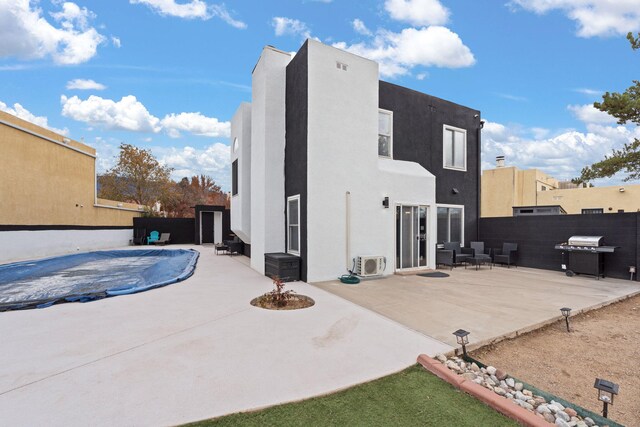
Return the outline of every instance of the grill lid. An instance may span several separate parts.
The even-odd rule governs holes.
[[[574,246],[584,246],[597,247],[602,245],[603,236],[573,236],[568,239],[568,244]]]

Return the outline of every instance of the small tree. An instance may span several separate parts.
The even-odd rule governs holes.
[[[100,177],[100,193],[98,197],[135,203],[149,207],[165,198],[172,182],[170,176],[173,169],[159,163],[150,150],[142,149],[129,144],[121,143],[117,164],[105,174]]]
[[[598,178],[610,177],[622,170],[626,173],[625,181],[640,179],[640,140],[636,138],[633,142],[625,144],[622,149],[615,150],[603,160],[584,168],[581,172],[581,176],[573,180],[574,183],[587,183]],[[634,85],[628,88],[622,93],[612,93],[606,92],[603,96],[603,102],[594,102],[594,107],[618,119],[618,123],[623,125],[629,122],[640,125],[640,81],[634,80]],[[627,36],[633,50],[640,49],[640,32],[636,38],[630,31]]]

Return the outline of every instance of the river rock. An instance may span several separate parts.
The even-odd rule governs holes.
[[[524,390],[523,389],[523,383],[519,382],[516,382],[514,386],[515,390],[520,391]]]
[[[496,372],[496,368],[492,366],[488,366],[486,369],[487,373],[490,375],[495,375]]]
[[[569,427],[569,425],[567,422],[560,418],[556,418],[555,423],[556,426],[561,427]]]
[[[496,386],[496,382],[494,382],[491,378],[487,378],[485,381],[486,384],[491,386],[493,386],[491,387]]]
[[[480,372],[480,368],[479,367],[476,363],[472,363],[470,367],[470,369],[474,372]]]
[[[476,379],[476,375],[472,372],[466,372],[462,374],[462,377],[467,380],[472,381]]]
[[[584,420],[583,420],[588,427],[592,427],[596,424],[595,423],[591,418],[587,417],[585,417]]]
[[[507,378],[505,381],[509,387],[514,388],[515,386],[515,382],[513,378]]]
[[[480,377],[476,377],[473,381],[474,383],[479,384],[481,385],[483,381],[484,380]]]
[[[531,399],[527,399],[529,400],[525,401],[534,407],[537,405],[535,401],[536,400]]]
[[[437,354],[436,357],[436,359],[442,363],[446,363],[447,361],[447,357],[442,354]]]
[[[566,423],[570,422],[571,418],[567,413],[561,410],[556,413],[556,418],[560,418],[564,420]]]
[[[549,413],[544,413],[543,416],[546,421],[552,424],[556,423],[555,422],[555,418],[553,414]]]
[[[550,403],[556,405],[559,409],[564,411],[565,407],[561,404],[553,400],[552,399]]]
[[[499,369],[497,369],[495,373],[495,375],[499,380],[503,380],[507,378],[507,373]]]
[[[541,414],[551,413],[551,410],[546,406],[548,405],[541,404],[543,405],[539,405],[536,409],[536,413],[537,412]]]
[[[466,368],[466,365],[464,361],[460,361],[459,364],[460,368],[463,370],[467,369]]]
[[[507,392],[505,397],[510,398],[508,399],[513,399],[513,394],[509,392]]]
[[[501,380],[499,385],[501,385],[499,386],[505,389],[509,388],[508,387],[507,383],[503,380]]]
[[[501,396],[505,396],[506,395],[506,391],[503,388],[499,387],[495,387],[494,390],[495,393]]]
[[[581,420],[577,422],[576,427],[588,427],[586,423],[583,421]]]
[[[533,397],[533,393],[529,390],[523,390],[522,392],[525,396],[532,397]]]
[[[515,398],[519,400],[526,401],[527,399],[527,397],[522,393],[518,391],[516,391],[515,395],[514,393]]]
[[[539,396],[536,396],[534,399],[536,403],[536,405],[545,404],[546,402],[546,401],[543,397]]]
[[[556,413],[560,411],[560,408],[556,405],[552,403],[551,403],[547,405],[549,406],[548,407],[551,411],[551,412],[555,414]]]
[[[450,360],[446,362],[446,366],[451,370],[458,372],[460,372],[461,369],[460,368],[456,363]]]
[[[577,412],[573,409],[568,407],[563,411],[566,413],[571,417],[575,417],[577,416]]]
[[[497,384],[498,384],[500,380],[494,375],[491,375],[490,378]]]

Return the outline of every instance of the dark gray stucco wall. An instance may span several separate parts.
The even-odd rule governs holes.
[[[465,243],[476,240],[478,231],[480,178],[480,112],[476,110],[380,80],[379,89],[379,108],[393,111],[393,159],[417,162],[436,176],[436,203],[442,204],[464,205],[465,228],[464,233]],[[467,168],[466,172],[447,169],[443,168],[443,128],[445,124],[467,130]],[[458,194],[453,194],[452,188],[458,189]]]
[[[300,194],[300,241],[301,279],[306,282],[307,274],[307,139],[308,117],[308,46],[306,41],[294,58],[288,65],[286,71],[286,134],[285,157],[285,198]],[[285,238],[288,238],[286,211],[285,203]]]

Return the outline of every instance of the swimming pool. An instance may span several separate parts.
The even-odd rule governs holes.
[[[199,254],[197,251],[188,249],[145,249],[141,250],[119,250],[90,252],[8,264],[0,265],[0,311],[30,308],[43,308],[61,302],[85,302],[112,296],[136,293],[178,282],[184,280],[193,274]]]

